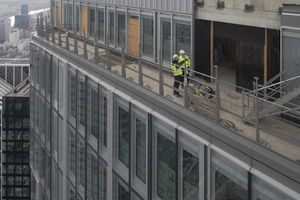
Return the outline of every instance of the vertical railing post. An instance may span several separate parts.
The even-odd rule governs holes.
[[[98,32],[96,28],[95,31],[95,35],[94,39],[95,37],[94,42],[94,61],[98,66],[99,62],[99,58],[98,43],[98,37],[97,39],[98,35]]]
[[[189,102],[188,98],[189,100],[188,95],[188,90],[187,92],[188,86],[187,84],[188,82],[187,78],[187,74],[186,70],[187,72],[186,61],[185,59],[183,70],[184,72],[184,105],[187,109],[189,106]]]
[[[110,35],[106,34],[107,42],[107,58],[106,62],[107,68],[110,72],[111,70],[111,66],[110,53],[110,48],[109,47],[110,43],[109,45],[110,41],[109,36]]]
[[[126,77],[126,64],[125,55],[125,51],[123,42],[123,38],[121,38],[121,48],[122,52],[120,53],[122,53],[121,58],[122,71],[122,75],[125,79]]]
[[[59,41],[59,46],[63,47],[62,46],[61,33],[61,29],[62,28],[58,27]]]
[[[87,49],[86,38],[85,31],[85,27],[83,27],[84,31],[84,36],[83,40],[84,44],[84,58],[88,59]]]
[[[69,39],[68,32],[66,32],[66,48],[69,52],[70,47],[69,49]]]
[[[217,124],[218,123],[220,123],[220,111],[221,107],[220,94],[219,82],[218,75],[218,66],[216,65],[214,65],[216,74],[215,86],[216,88],[215,96],[216,100],[216,116],[215,116]]]
[[[142,85],[143,87],[143,73],[142,68],[141,55],[142,51],[141,50],[141,43],[139,43],[139,53],[138,51],[139,55],[139,63],[138,61],[139,65],[139,85]]]
[[[243,89],[242,94],[242,109],[243,107],[242,111],[242,115],[244,118],[245,105],[245,101],[244,103],[245,97],[245,92]]]
[[[164,96],[163,85],[163,69],[162,62],[161,49],[158,49],[159,61],[159,94],[163,96]]]
[[[259,98],[258,93],[258,82],[259,78],[258,77],[254,77],[256,85],[256,142],[260,143],[260,137],[259,122],[259,113],[258,98]]]
[[[55,35],[54,24],[54,20],[52,15],[52,21],[51,19],[52,23],[52,27],[51,31],[52,39],[52,43],[56,44],[55,43]]]
[[[78,55],[78,51],[77,38],[77,29],[74,24],[74,52],[77,56]]]

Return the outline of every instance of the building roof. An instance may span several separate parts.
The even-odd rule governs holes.
[[[0,79],[0,98],[1,100],[3,96],[7,94],[7,93],[13,89],[13,87],[1,78]]]
[[[13,97],[20,96],[27,96],[29,97],[30,80],[30,79],[28,78],[22,82],[17,86],[9,91],[5,96],[12,96],[10,97],[15,96]]]
[[[11,65],[30,65],[30,59],[1,59],[0,61],[0,65],[6,65],[4,66]]]

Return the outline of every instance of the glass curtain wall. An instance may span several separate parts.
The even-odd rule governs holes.
[[[129,152],[130,144],[130,120],[129,103],[122,99],[117,96],[115,96],[114,115],[114,137],[115,145],[114,150],[115,148],[116,158],[115,167],[119,174],[120,173],[128,182],[129,156],[130,156]]]
[[[86,92],[85,83],[85,76],[79,71],[77,71],[77,91],[76,89],[77,97],[77,128],[80,134],[84,137],[85,137],[85,130],[86,124],[85,120],[86,120],[85,112],[86,106],[85,101],[86,103],[86,99],[85,90]]]
[[[118,37],[117,35],[118,41],[118,46],[122,46],[124,44],[125,48],[126,46],[126,16],[124,12],[117,11],[117,31]]]
[[[72,1],[71,4],[69,1],[68,6],[68,17],[67,22],[68,20],[67,25],[67,29],[69,30],[73,30],[73,5]]]
[[[60,27],[65,28],[66,28],[67,20],[67,4],[65,0],[63,0],[62,3],[62,26]]]
[[[95,13],[96,15],[95,11],[95,7],[89,6],[89,13],[88,28],[89,26],[88,34],[89,36],[94,37],[95,35],[95,26],[96,22]]]
[[[75,15],[74,20],[75,20],[74,25],[75,23],[76,31],[79,32],[80,30],[79,26],[80,28],[80,5],[81,4],[77,3],[75,4],[74,5],[74,11]]]
[[[148,57],[152,57],[154,56],[153,52],[154,48],[154,26],[153,17],[151,16],[143,15],[142,18],[142,31],[141,35],[142,39],[142,44],[143,50],[142,48],[143,55],[150,56]]]
[[[174,128],[163,121],[159,118],[153,117],[153,138],[154,143],[153,154],[154,173],[153,174],[154,182],[153,186],[155,197],[159,197],[161,199],[166,199],[175,200],[176,194],[176,190],[175,186],[176,180],[177,163],[176,140],[175,128]]]
[[[183,50],[187,53],[184,53],[188,56],[191,56],[191,26],[189,21],[174,20],[174,28],[175,50],[174,48],[175,52],[173,53],[179,54],[180,49],[181,50]]]
[[[225,197],[228,199],[232,199],[247,200],[248,198],[248,172],[244,169],[239,166],[214,150],[211,150],[211,168],[210,170],[211,184],[210,188],[211,192],[211,199],[221,199]]]
[[[161,43],[162,47],[162,59],[166,61],[170,62],[172,61],[171,56],[171,24],[170,20],[162,20],[161,23],[161,27],[162,31],[161,35],[162,39]]]
[[[90,79],[88,79],[88,87],[87,102],[88,100],[87,106],[88,104],[87,111],[87,140],[96,151],[98,148],[99,130],[98,132],[99,128],[98,126],[99,124],[98,114],[99,108],[98,102],[99,104],[98,97],[98,86],[96,82]]]
[[[99,144],[99,151],[102,157],[106,160],[107,158],[107,119],[108,121],[107,114],[108,110],[107,109],[107,89],[101,86],[99,88],[99,126],[100,126],[98,130],[99,130],[100,141]]]
[[[97,11],[98,25],[98,38],[100,41],[104,41],[105,25],[104,10],[105,9],[97,7]]]
[[[52,15],[51,24],[54,23],[55,26],[57,26],[57,22],[56,24],[57,19],[56,6],[56,2],[57,1],[53,0],[51,2],[51,9],[52,13],[51,17]]]
[[[195,199],[204,200],[204,145],[203,145],[193,138],[188,137],[184,132],[179,132],[179,168],[178,172],[179,176],[179,194],[183,200],[190,200]]]
[[[131,168],[132,172],[132,184],[136,191],[138,191],[146,200],[147,194],[148,167],[148,157],[147,153],[148,145],[148,126],[147,122],[148,120],[147,113],[136,106],[132,105],[132,110],[131,123],[132,125],[131,129],[131,133],[133,133],[132,142],[132,149],[131,153],[132,157],[131,163],[132,162]]]
[[[114,35],[115,29],[114,31],[115,27],[115,21],[114,10],[108,9],[108,21],[107,26],[109,27],[107,27],[109,38],[109,43],[111,44],[115,44],[114,38],[115,34]]]
[[[76,72],[75,68],[71,67],[69,67],[69,78],[68,76],[69,82],[69,92],[68,96],[70,97],[69,100],[69,118],[69,122],[74,126],[72,127],[76,127],[76,118],[77,120],[76,111],[76,95],[77,89]]]

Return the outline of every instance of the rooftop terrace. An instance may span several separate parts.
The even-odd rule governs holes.
[[[185,84],[183,88],[179,87],[179,91],[184,97],[178,97],[173,94],[173,87],[174,79],[170,67],[171,63],[162,61],[161,56],[151,59],[131,49],[126,49],[122,46],[101,43],[93,38],[88,38],[84,35],[73,33],[69,33],[63,32],[59,29],[50,29],[48,25],[45,32],[38,32],[39,36],[33,37],[42,37],[51,42],[98,65],[118,75],[120,79],[126,79],[164,97],[165,98],[196,113],[217,123],[220,123],[232,131],[286,157],[294,161],[295,163],[300,162],[300,142],[299,115],[298,111],[299,105],[297,102],[299,93],[294,94],[294,98],[288,98],[285,102],[283,97],[288,96],[289,92],[282,92],[286,83],[291,91],[296,91],[297,86],[291,88],[297,79],[281,82],[279,91],[278,86],[278,77],[275,77],[263,86],[253,83],[253,91],[235,85],[235,70],[230,63],[225,63],[221,66],[215,66],[216,76],[212,77],[207,75],[192,71],[193,76],[189,77],[189,85]],[[210,86],[215,92],[210,99],[206,100],[198,95],[202,91],[204,86]],[[289,68],[291,69],[299,64],[299,61]],[[272,106],[272,109],[266,112],[266,108]],[[290,103],[291,99],[297,103]]]

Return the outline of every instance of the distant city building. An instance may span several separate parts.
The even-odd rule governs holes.
[[[9,19],[1,19],[0,22],[0,43],[4,42],[9,40],[9,34],[11,30],[11,20]]]
[[[2,184],[2,195],[3,199],[23,199],[30,200],[30,177],[29,154],[29,85],[29,79],[16,87],[3,97],[3,110],[2,139],[2,153],[3,157],[2,162],[2,175],[3,179]]]
[[[26,30],[30,30],[31,26],[31,15],[15,15],[15,28],[23,29]]]
[[[18,60],[10,59],[1,59],[0,62],[0,79],[4,80],[12,86],[15,87],[27,78],[28,78],[29,74],[29,70],[30,60],[28,59],[22,59]]]
[[[21,7],[21,15],[28,15],[28,4],[22,4]]]
[[[9,41],[14,44],[15,44],[16,42],[17,44],[20,39],[20,29],[16,28],[12,29],[11,33],[9,35]]]

